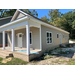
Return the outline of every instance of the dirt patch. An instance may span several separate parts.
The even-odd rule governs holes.
[[[42,60],[40,56],[40,60],[32,61],[27,64],[28,65],[67,65],[68,63],[66,62],[70,62],[71,63],[70,59],[71,60],[74,62],[75,60],[74,61],[71,59],[75,59],[75,48],[73,47],[71,48],[57,48],[48,52],[47,52],[43,54],[48,54],[41,57],[43,58]]]
[[[12,60],[11,56],[10,58],[4,59],[3,58],[2,63],[7,63],[7,62]]]

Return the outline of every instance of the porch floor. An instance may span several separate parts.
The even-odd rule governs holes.
[[[13,57],[23,59],[21,60],[28,61],[29,63],[30,59],[31,58],[36,57],[38,55],[41,50],[36,50],[30,49],[30,52],[37,52],[38,54],[30,53],[30,55],[26,55],[28,54],[25,52],[18,51],[18,50],[22,50],[27,51],[26,48],[21,48],[15,47],[15,52],[14,50],[13,52],[11,47],[5,47],[5,49],[4,51],[2,46],[0,49],[0,57],[5,58],[6,58],[10,55],[8,54],[13,54]]]
[[[26,48],[23,48],[15,47],[15,51],[13,52],[16,52],[26,54],[26,52],[18,51],[20,50],[27,51]],[[30,54],[37,53],[41,51],[40,49],[35,49],[34,51],[31,47],[30,49]],[[12,51],[12,47],[5,47],[5,50],[11,52]],[[0,50],[3,50],[3,47],[1,47]]]

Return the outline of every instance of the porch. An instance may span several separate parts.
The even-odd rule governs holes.
[[[35,23],[35,22],[30,21],[26,21],[24,20],[26,19],[22,20],[22,23],[19,19],[20,22],[18,22],[15,24],[10,22],[10,23],[6,24],[7,25],[2,26],[2,28],[0,28],[0,30],[3,34],[3,50],[7,50],[16,51],[21,50],[25,50],[27,55],[30,55],[30,51],[36,52],[37,50],[41,50],[39,51],[43,50],[41,48],[41,26],[40,25]],[[5,47],[5,33],[7,33],[8,39],[8,48]],[[11,23],[12,24],[13,25],[9,26],[10,24]]]
[[[15,47],[15,51],[14,52],[25,54],[27,54],[26,51],[27,53],[27,48],[23,48]],[[39,54],[40,50],[41,49],[32,50],[34,49],[30,48],[30,54]],[[4,51],[11,52],[12,53],[12,51],[11,51],[12,47],[5,47],[5,50]],[[2,50],[3,52],[3,48],[1,46],[0,50]]]
[[[11,55],[12,53],[13,57],[21,59],[25,61],[29,61],[28,62],[33,59],[39,56],[40,50],[32,50],[31,48],[30,52],[33,52],[29,54],[31,55],[27,55],[27,53],[25,52],[17,51],[19,50],[28,51],[24,49],[26,48],[20,48],[16,47],[15,50],[16,51],[11,51],[11,47],[5,47],[5,50],[2,49],[4,48],[0,48],[0,57],[5,58],[10,57],[10,53]],[[36,53],[37,53],[37,54],[36,55]]]

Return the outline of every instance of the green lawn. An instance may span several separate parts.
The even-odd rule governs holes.
[[[2,59],[3,61],[4,59],[0,57],[0,65],[26,65],[28,62],[22,60],[17,58],[12,57],[11,61],[9,61],[6,63],[2,63]],[[7,57],[6,59],[8,59]]]

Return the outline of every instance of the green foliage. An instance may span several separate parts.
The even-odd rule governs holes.
[[[23,11],[27,13],[36,17],[38,17],[38,14],[35,10],[31,11],[28,9],[20,9]]]
[[[70,32],[70,36],[69,34],[70,37],[68,38],[73,39],[75,39],[75,10],[71,11],[68,12],[63,14],[61,12],[60,13],[58,9],[52,10],[54,9],[51,9],[48,14],[49,19],[46,17],[41,17],[41,19],[47,22],[56,26],[69,32]]]
[[[49,22],[49,18],[48,20],[47,16],[43,16],[45,17],[41,17],[41,21],[42,20],[46,22]]]
[[[0,17],[1,18],[11,16],[13,16],[16,10],[17,9],[0,9],[0,14],[1,12]],[[31,11],[28,9],[19,9],[27,13],[36,17],[38,16],[38,14],[35,10]]]

